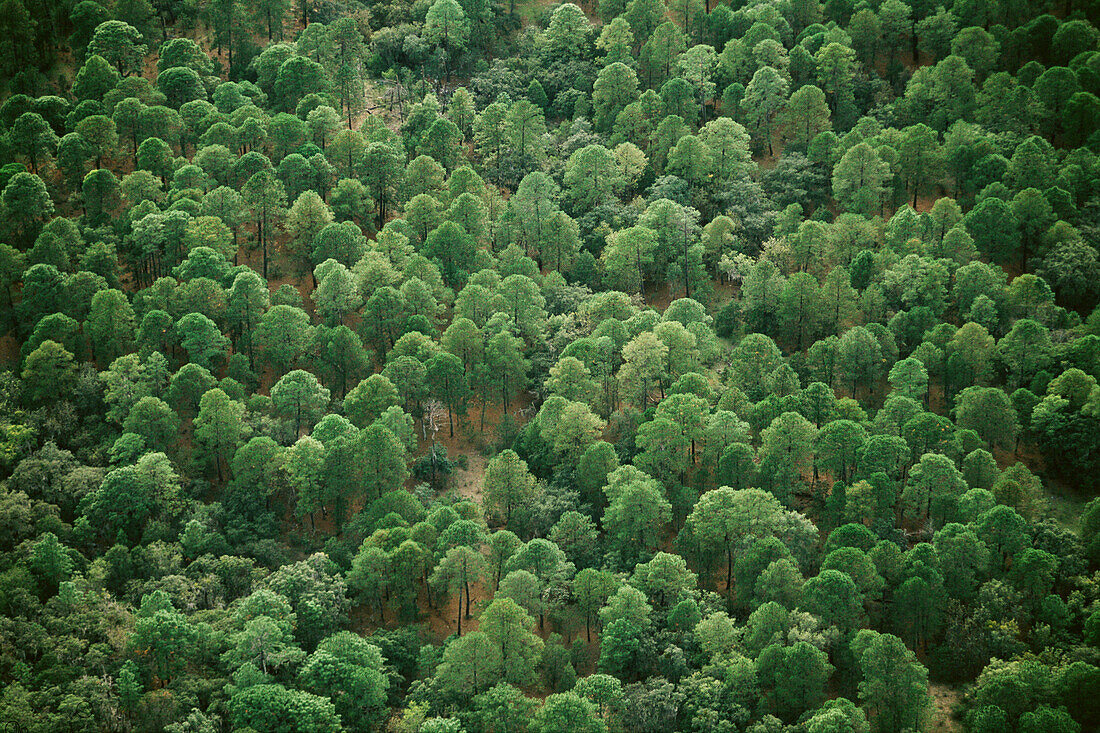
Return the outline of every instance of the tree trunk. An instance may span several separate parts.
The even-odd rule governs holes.
[[[732,609],[732,552],[727,543],[727,607]]]

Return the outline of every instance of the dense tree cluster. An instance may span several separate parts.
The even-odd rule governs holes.
[[[473,0],[248,0],[73,2],[0,2],[0,349],[0,731],[231,731],[896,733],[925,730],[952,713],[969,732],[1074,733],[1100,728],[1100,498],[1100,33],[1095,2],[836,0],[600,0],[581,5]],[[955,710],[935,706],[931,684],[958,692]]]

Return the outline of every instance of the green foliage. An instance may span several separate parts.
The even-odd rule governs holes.
[[[0,372],[0,730],[511,731],[920,731],[936,726],[928,676],[960,693],[954,715],[971,731],[1097,730],[1099,506],[1100,339],[1096,196],[1100,75],[1095,12],[1079,4],[847,2],[730,3],[601,0],[595,7],[445,1],[371,4],[212,1],[201,6],[84,0],[63,8],[13,0],[0,4],[0,62],[7,95],[0,106],[0,332],[7,371]]]

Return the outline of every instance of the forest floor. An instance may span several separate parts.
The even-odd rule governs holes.
[[[538,24],[541,16],[545,11],[558,4],[558,0],[516,0],[515,5],[515,12],[520,18],[523,27]]]
[[[1070,531],[1079,532],[1081,516],[1087,503],[1092,497],[1078,487],[1069,485],[1056,478],[1050,477],[1044,474],[1044,483],[1046,487],[1050,514],[1057,522]]]
[[[471,401],[465,416],[455,415],[454,436],[449,435],[446,417],[442,419],[440,429],[434,434],[425,435],[418,421],[416,429],[418,444],[417,455],[427,455],[433,443],[445,447],[449,459],[466,458],[466,468],[456,467],[453,477],[443,492],[452,491],[463,498],[481,502],[485,470],[489,459],[500,440],[499,429],[504,413],[502,406],[495,404],[485,405],[484,429],[481,418],[481,402]],[[530,418],[531,395],[523,393],[510,403],[508,413],[513,418],[516,429],[521,428]]]
[[[959,690],[943,684],[931,684],[929,690],[933,703],[932,719],[929,731],[933,733],[960,733],[964,730],[961,722],[953,717],[953,710],[960,703],[962,695]]]
[[[21,358],[20,349],[20,345],[13,334],[9,334],[0,338],[0,365],[13,369],[17,369]]]
[[[519,16],[523,27],[538,24],[544,12],[560,4],[562,0],[514,0],[515,13]],[[584,0],[577,0],[576,3],[594,24],[600,24],[597,2],[584,2]]]

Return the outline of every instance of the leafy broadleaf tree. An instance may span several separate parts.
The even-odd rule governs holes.
[[[536,479],[529,473],[527,464],[514,451],[507,449],[491,459],[486,468],[484,487],[486,507],[507,526],[510,522],[516,510],[533,499],[536,493]]]
[[[434,0],[425,17],[425,31],[428,38],[443,50],[445,61],[445,80],[450,81],[450,65],[452,57],[462,52],[468,43],[470,31],[469,21],[463,8],[456,0]]]
[[[294,423],[294,432],[296,436],[301,434],[303,426],[310,426],[320,418],[329,401],[330,394],[328,389],[320,385],[316,377],[312,374],[303,370],[293,370],[284,375],[271,389],[271,398],[277,412],[288,417]]]
[[[432,573],[430,581],[433,586],[445,592],[455,588],[459,590],[458,607],[457,634],[462,635],[462,618],[470,618],[470,608],[471,602],[470,585],[483,578],[487,570],[485,559],[478,550],[465,545],[451,548],[441,560]],[[465,599],[465,606],[463,609],[463,599]]]
[[[246,182],[241,191],[244,200],[253,214],[259,243],[262,251],[262,274],[265,280],[268,276],[268,255],[269,245],[274,236],[273,230],[277,225],[286,205],[286,194],[282,184],[270,170],[257,172]]]
[[[206,460],[214,464],[220,482],[224,480],[226,468],[245,434],[246,429],[243,420],[245,410],[242,404],[232,400],[220,389],[215,388],[208,391],[203,395],[199,403],[199,410],[194,421],[196,442],[201,449]]]

